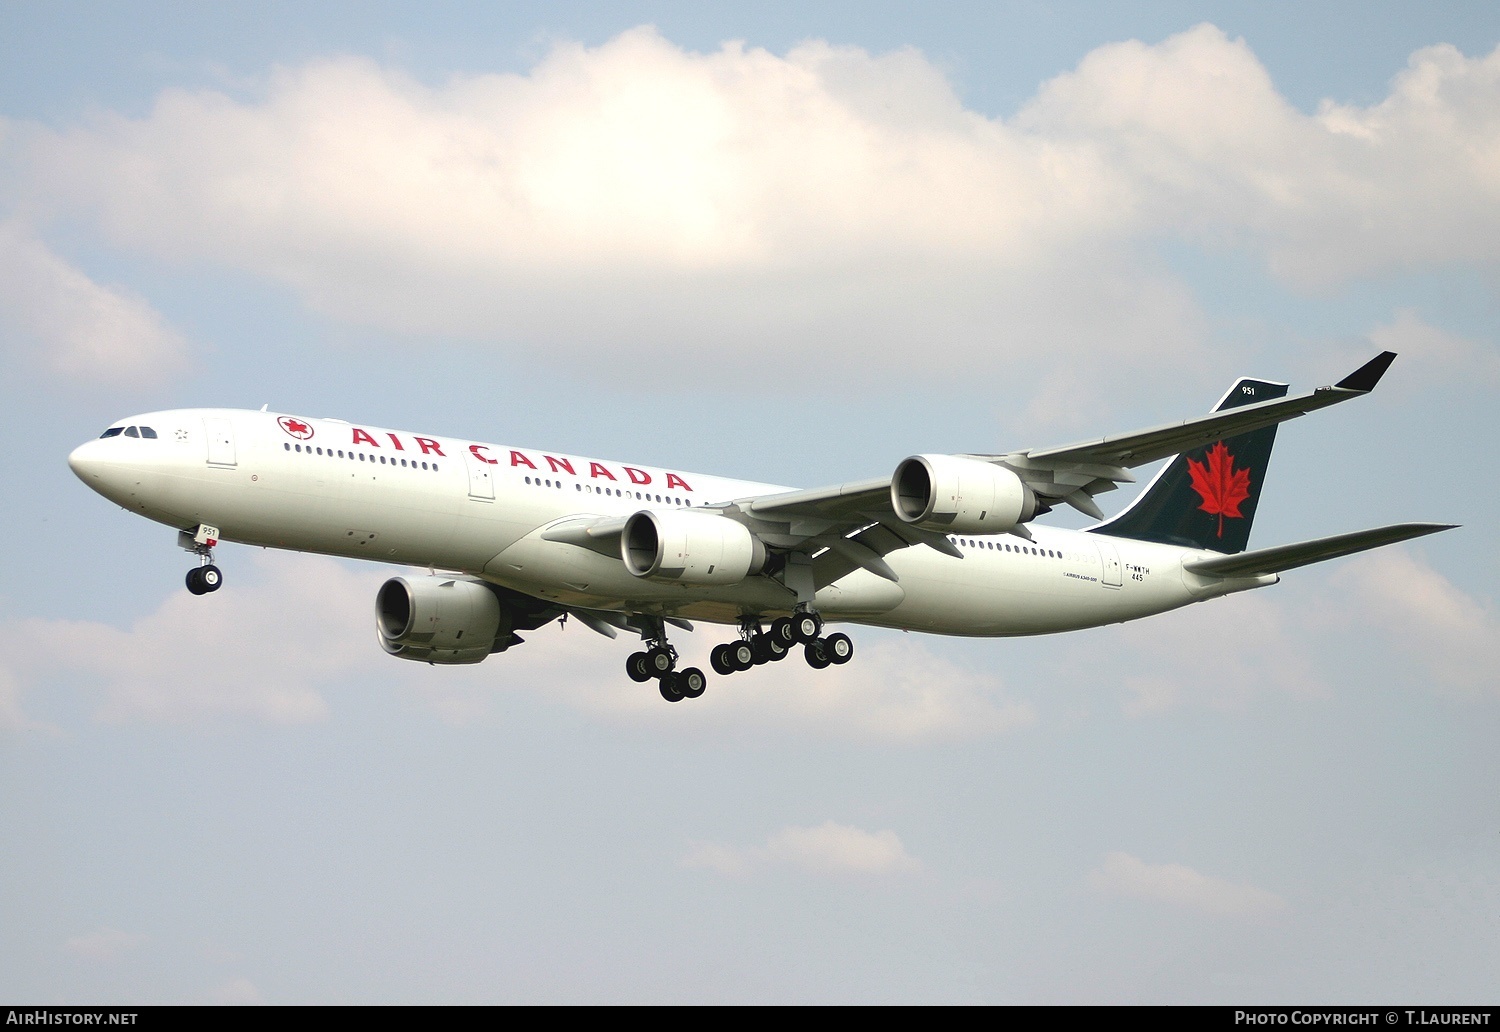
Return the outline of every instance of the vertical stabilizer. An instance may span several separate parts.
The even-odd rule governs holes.
[[[1175,456],[1130,506],[1115,517],[1088,530],[1107,535],[1231,553],[1245,551],[1278,428],[1272,425]],[[1230,388],[1213,412],[1286,396],[1289,385],[1243,377]]]

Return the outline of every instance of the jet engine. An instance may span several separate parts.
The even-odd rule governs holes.
[[[384,651],[399,658],[438,664],[476,664],[492,653],[501,651],[516,640],[496,593],[485,583],[466,579],[429,577],[411,580],[395,576],[380,587],[376,600],[377,632]]]
[[[898,518],[921,529],[948,533],[999,534],[1028,521],[1037,514],[1037,498],[1013,471],[992,463],[950,455],[918,455],[907,458],[897,468],[891,482],[891,501]]]
[[[725,517],[707,513],[641,510],[628,518],[621,536],[621,553],[625,566],[632,575],[640,578],[701,585],[734,584],[764,569],[767,556],[765,545],[743,525]]]

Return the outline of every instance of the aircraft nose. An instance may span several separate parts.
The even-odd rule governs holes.
[[[76,475],[87,483],[92,479],[97,479],[101,472],[102,466],[102,460],[99,454],[99,441],[93,440],[80,445],[71,452],[68,458],[69,465]]]
[[[85,443],[74,449],[68,457],[69,466],[86,485],[97,492],[112,498],[111,492],[121,486],[126,473],[117,449],[111,449],[113,441],[96,439]]]

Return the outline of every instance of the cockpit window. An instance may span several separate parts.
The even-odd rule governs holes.
[[[142,438],[151,439],[157,439],[157,434],[154,428],[143,426],[139,428]]]
[[[124,428],[120,427],[112,427],[104,431],[100,436],[101,439],[113,437],[119,435],[123,432]]]
[[[126,428],[125,432],[125,436],[135,438],[140,436],[136,426],[131,426]]]

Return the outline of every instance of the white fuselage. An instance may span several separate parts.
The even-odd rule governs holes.
[[[727,623],[746,617],[790,613],[796,596],[773,577],[755,575],[734,585],[696,586],[638,578],[617,558],[541,536],[548,527],[584,516],[624,517],[643,509],[682,510],[781,492],[788,488],[657,468],[319,419],[241,410],[191,409],[146,414],[120,423],[154,430],[155,438],[120,434],[81,445],[69,462],[91,488],[132,511],[176,528],[218,527],[220,540],[462,572],[538,597],[581,608],[642,612]],[[919,545],[886,556],[898,584],[860,569],[817,591],[815,607],[828,619],[954,635],[994,636],[1048,633],[1135,619],[1210,597],[1274,582],[1274,576],[1226,580],[1188,574],[1182,564],[1214,553],[1030,524],[1031,542],[1011,534],[983,537],[951,536],[962,559]]]

